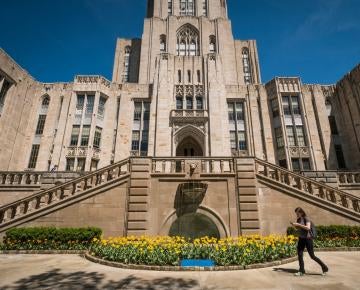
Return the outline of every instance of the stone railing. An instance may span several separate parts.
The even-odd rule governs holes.
[[[42,210],[45,210],[67,200],[71,200],[81,195],[88,189],[94,189],[99,186],[101,186],[127,176],[130,170],[129,165],[129,159],[127,159],[111,165],[78,178],[73,179],[60,185],[41,191],[30,196],[4,206],[0,207],[0,232],[7,229],[5,228],[13,223],[32,215],[34,215]]]
[[[10,171],[6,172],[1,172],[0,170],[0,186],[18,186],[37,185],[41,186],[41,181],[42,177],[45,172],[12,172]]]
[[[177,122],[192,120],[202,121],[206,121],[208,118],[208,112],[205,110],[172,110],[170,115],[172,120],[175,121],[179,121]]]
[[[101,76],[95,75],[83,76],[85,75],[78,75],[76,76],[75,77],[75,83],[86,84],[100,84],[110,88],[111,84],[111,82],[105,78]]]
[[[360,186],[360,172],[337,172],[338,180],[339,185],[356,185]]]
[[[256,159],[256,174],[259,178],[263,178],[281,185],[282,187],[294,189],[294,188],[300,191],[305,195],[319,198],[332,204],[348,210],[355,214],[359,220],[360,218],[360,198],[322,183],[293,172],[262,160]]]
[[[204,174],[219,174],[234,173],[234,162],[232,158],[210,158],[203,157],[195,158],[189,158],[173,157],[161,158],[155,157],[157,158],[152,158],[152,173],[172,174],[175,173],[186,173],[186,164],[193,164],[198,167],[199,173]]]

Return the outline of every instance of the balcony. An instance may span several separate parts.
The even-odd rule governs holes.
[[[170,118],[172,122],[181,123],[203,122],[204,123],[208,121],[208,112],[205,110],[172,110],[170,116]]]

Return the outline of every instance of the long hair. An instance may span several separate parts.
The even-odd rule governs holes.
[[[300,213],[302,218],[306,217],[306,213],[305,212],[301,207],[297,207],[295,210],[295,213]]]

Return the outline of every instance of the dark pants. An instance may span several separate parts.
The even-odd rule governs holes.
[[[319,258],[315,256],[314,252],[313,241],[312,239],[303,238],[299,238],[298,242],[297,249],[299,264],[300,268],[299,269],[300,272],[305,273],[303,255],[304,250],[306,246],[306,248],[311,258],[312,259],[318,263],[321,267],[323,271],[323,272],[327,272],[328,268]]]

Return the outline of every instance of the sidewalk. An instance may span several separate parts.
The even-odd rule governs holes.
[[[207,290],[264,289],[299,290],[314,289],[329,290],[346,290],[351,289],[360,290],[360,252],[321,252],[316,254],[329,265],[330,271],[327,276],[321,276],[320,267],[305,254],[305,263],[308,275],[301,277],[294,277],[292,273],[297,271],[298,266],[296,262],[272,268],[227,272],[163,272],[126,270],[95,264],[77,255],[0,255],[0,289],[97,289],[176,290],[180,289]]]

